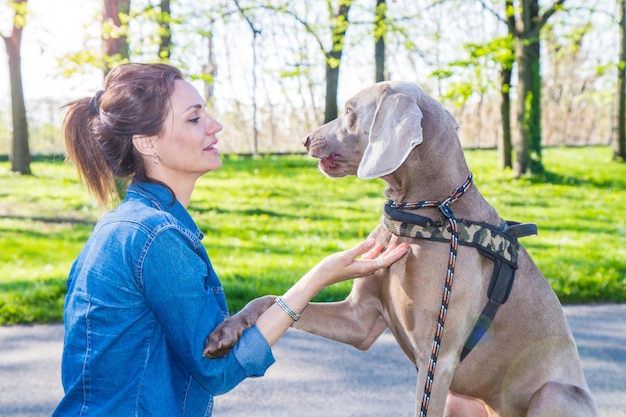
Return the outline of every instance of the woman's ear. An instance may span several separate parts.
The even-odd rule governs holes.
[[[138,135],[133,135],[132,140],[133,145],[138,152],[143,155],[147,157],[152,157],[156,150],[156,139],[154,136]]]

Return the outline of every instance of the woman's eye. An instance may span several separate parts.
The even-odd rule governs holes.
[[[189,120],[189,121],[193,123],[198,123],[198,122],[200,118],[201,117],[196,117]]]

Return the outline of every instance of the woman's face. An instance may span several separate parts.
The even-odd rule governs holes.
[[[222,130],[223,126],[206,112],[205,103],[195,88],[187,82],[182,80],[176,80],[174,91],[170,99],[171,107],[165,121],[162,136],[155,142],[155,151],[158,155],[158,164],[153,167],[156,174],[169,185],[174,185],[173,181],[195,180],[207,172],[220,168],[222,164],[216,145],[218,141],[216,134]]]

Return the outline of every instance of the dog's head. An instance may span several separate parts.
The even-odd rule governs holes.
[[[363,89],[346,103],[344,115],[320,127],[305,138],[303,142],[311,157],[320,159],[319,168],[328,177],[338,177],[353,175],[366,179],[382,177],[396,171],[406,160],[416,146],[421,144],[425,138],[438,136],[437,131],[450,129],[456,134],[458,124],[452,115],[444,109],[442,105],[430,97],[416,84],[404,82],[382,82]]]

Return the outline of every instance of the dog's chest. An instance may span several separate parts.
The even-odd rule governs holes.
[[[411,252],[403,264],[395,265],[390,268],[388,276],[384,283],[382,293],[383,304],[389,319],[389,328],[399,327],[399,331],[413,333],[418,329],[426,327],[422,324],[432,321],[436,321],[440,306],[441,296],[446,270],[447,260],[438,249],[445,249],[443,245],[429,242],[429,244],[411,245]]]

